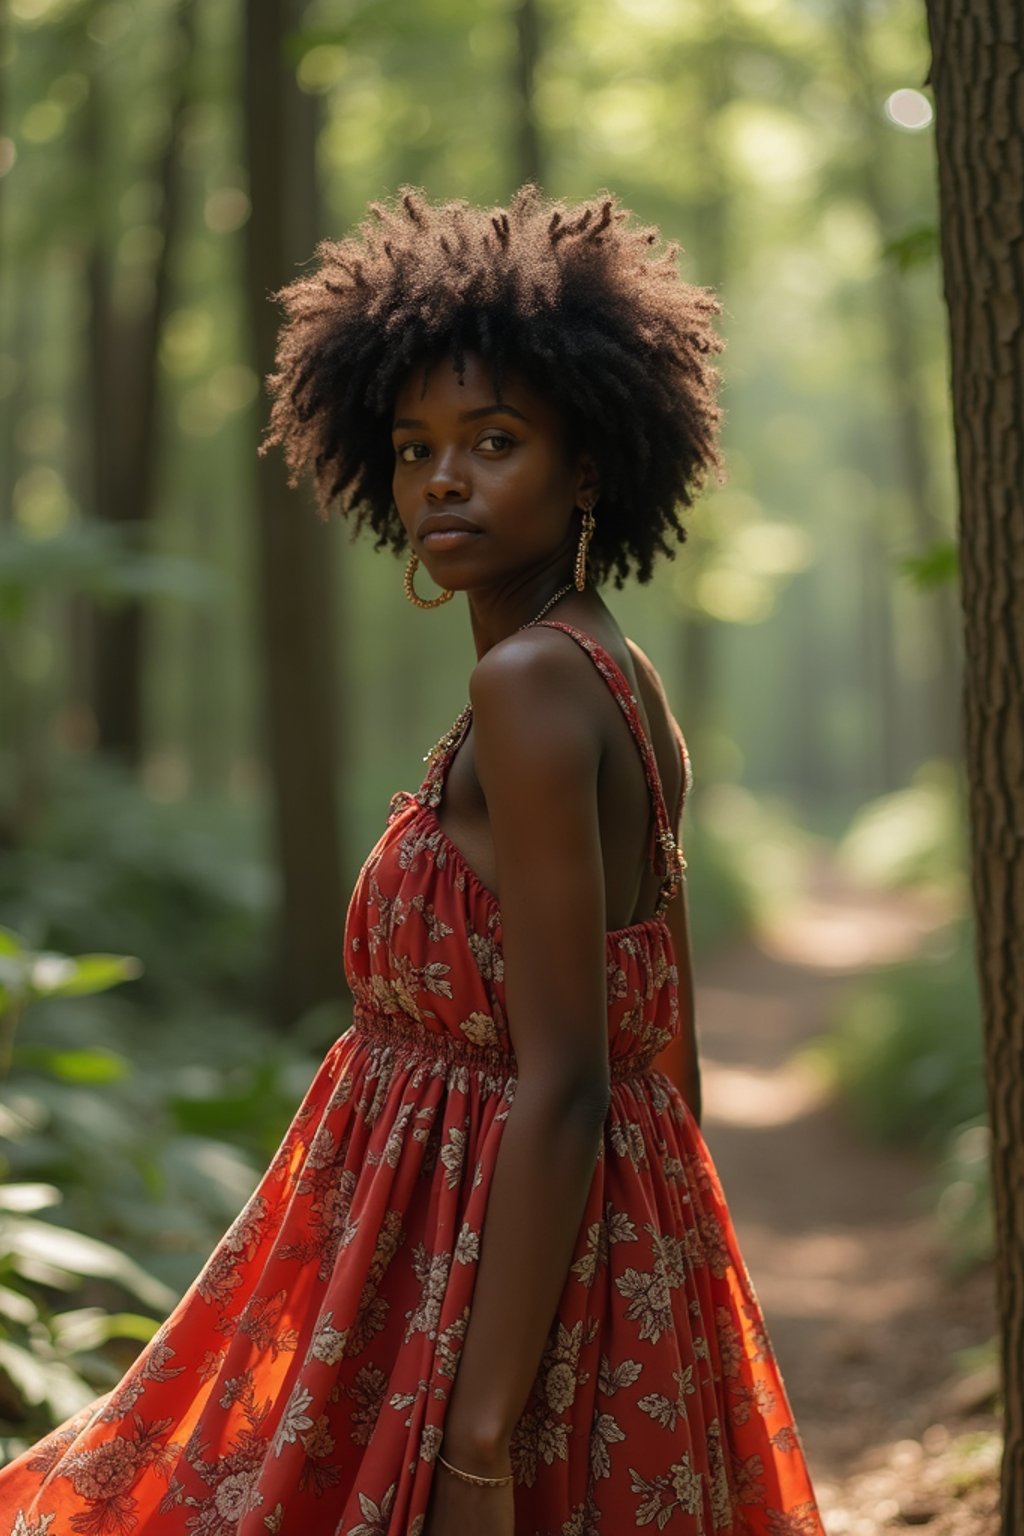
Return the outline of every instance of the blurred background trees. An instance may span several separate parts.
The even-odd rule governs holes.
[[[921,893],[943,920],[924,957],[875,979],[836,1022],[825,1048],[854,1100],[865,1082],[878,1135],[930,1139],[976,1252],[986,1251],[983,1097],[966,919],[953,471],[924,6],[917,0],[605,0],[146,0],[8,0],[0,30],[0,919],[33,950],[128,952],[142,960],[142,978],[110,995],[37,1002],[15,1048],[5,1155],[10,1174],[67,1190],[61,1219],[134,1252],[172,1289],[184,1285],[295,1105],[316,1055],[347,1021],[340,946],[348,887],[397,787],[419,782],[422,754],[462,704],[473,652],[460,604],[424,615],[403,602],[400,563],[316,520],[306,494],[286,491],[278,459],[256,460],[277,313],[269,297],[311,258],[317,237],[341,232],[404,181],[475,201],[503,201],[525,178],[568,200],[607,185],[684,247],[682,274],[723,294],[727,481],[690,513],[688,543],[649,587],[609,595],[616,614],[659,666],[694,756],[696,783],[687,833],[690,903],[699,955],[774,919],[822,877]],[[945,967],[948,1028],[928,1030],[935,966]]]
[[[292,907],[334,911],[376,823],[385,789],[417,774],[417,747],[460,702],[468,652],[461,615],[406,612],[396,564],[313,522],[303,495],[285,495],[275,461],[255,462],[276,313],[269,295],[311,258],[317,236],[348,227],[369,200],[411,179],[433,193],[501,200],[529,175],[570,199],[606,183],[685,246],[684,275],[720,288],[725,300],[728,483],[692,512],[689,546],[648,591],[622,594],[621,615],[666,670],[704,787],[778,796],[812,831],[835,835],[868,797],[904,787],[923,763],[957,755],[959,662],[949,567],[954,521],[938,268],[924,22],[918,5],[845,0],[817,9],[758,0],[711,5],[624,0],[602,7],[493,0],[488,6],[154,0],[143,11],[111,0],[12,0],[4,37],[0,477],[4,538],[5,731],[0,810],[7,844],[24,848],[55,799],[55,775],[117,764],[160,805],[220,795],[264,825],[284,894],[282,975],[272,995],[285,1019],[334,993],[320,938],[290,932]],[[300,830],[299,800],[319,835]]]

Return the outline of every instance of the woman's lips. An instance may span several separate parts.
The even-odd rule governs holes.
[[[422,535],[421,542],[427,547],[438,550],[456,548],[477,537],[480,531],[466,528],[453,528],[443,530],[437,529],[429,531]]]

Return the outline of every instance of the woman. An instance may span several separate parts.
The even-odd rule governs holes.
[[[422,609],[465,591],[477,655],[467,708],[432,751],[420,791],[395,795],[387,828],[363,867],[347,916],[344,962],[355,999],[354,1027],[332,1049],[261,1187],[166,1326],[112,1395],[0,1475],[0,1503],[18,1536],[193,1532],[206,1536],[618,1536],[632,1529],[755,1536],[820,1536],[822,1529],[780,1377],[699,1127],[700,1099],[678,823],[690,775],[686,751],[651,663],[623,637],[597,590],[607,576],[649,578],[655,556],[684,535],[677,515],[717,463],[713,297],[679,281],[674,261],[608,197],[570,211],[526,189],[497,214],[405,196],[373,214],[355,237],[320,248],[321,267],[288,287],[270,434],[296,475],[312,470],[323,510],[335,502],[392,549],[410,549],[405,592]],[[425,600],[413,584],[421,561],[442,592]]]

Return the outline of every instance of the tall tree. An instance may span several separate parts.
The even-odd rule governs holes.
[[[892,259],[880,264],[876,284],[890,399],[890,415],[898,474],[916,549],[922,554],[949,536],[938,502],[936,477],[928,449],[928,425],[922,399],[921,333],[906,291],[906,279]],[[867,0],[845,0],[842,14],[843,54],[857,94],[861,149],[859,174],[865,202],[882,242],[892,240],[904,215],[886,172],[887,130],[880,109],[881,96],[869,46]],[[955,701],[961,670],[954,592],[947,584],[939,584],[920,600],[928,603],[931,637],[939,663],[925,689],[928,749],[955,758],[960,752],[960,724]],[[882,698],[884,777],[879,789],[889,792],[905,780],[907,751],[899,749],[906,718],[893,684],[891,585],[880,586],[874,601],[865,593],[872,633],[877,635],[882,624],[887,645],[870,695]],[[886,560],[876,519],[864,529],[872,572],[886,568]]]
[[[1024,202],[1020,196],[1024,155],[1024,20],[1018,0],[926,0],[932,47],[945,296],[950,320],[952,389],[960,503],[960,536],[965,654],[964,698],[977,956],[984,1024],[991,1131],[1005,1427],[1002,1497],[1003,1536],[1024,1532],[1024,846],[1024,284]]]
[[[700,167],[699,186],[691,201],[689,221],[697,256],[694,280],[723,294],[731,262],[730,210],[732,197],[728,167],[723,156],[718,117],[733,97],[731,58],[735,21],[731,0],[722,0],[708,13],[707,34],[694,49],[698,62],[692,93],[681,93],[680,109],[686,113],[688,130],[692,133],[692,162]],[[700,762],[716,723],[716,677],[720,660],[720,633],[715,621],[693,608],[680,619],[678,630],[682,659],[680,692],[688,742],[696,762]],[[701,565],[701,543],[695,539],[682,556],[697,574]]]
[[[528,182],[543,186],[545,167],[535,105],[536,70],[541,56],[541,23],[538,0],[518,0],[515,10],[516,42],[514,83],[515,89],[516,150],[514,160],[520,184]]]
[[[262,462],[255,486],[255,531],[258,569],[260,653],[266,744],[270,772],[281,900],[272,1007],[280,1023],[287,1025],[314,1004],[344,994],[341,941],[345,907],[341,874],[337,802],[337,696],[329,537],[333,534],[289,488],[280,454]],[[279,316],[269,299],[312,254],[318,232],[315,187],[317,124],[313,102],[299,94],[286,43],[302,21],[296,0],[246,0],[245,122],[252,206],[246,241],[251,332],[259,374],[265,376],[272,369]]]
[[[180,138],[198,22],[196,0],[181,0],[178,22],[182,40],[170,86],[172,98],[166,141],[155,176],[160,189],[159,245],[147,301],[126,313],[115,302],[112,256],[102,227],[96,230],[89,264],[91,441],[93,446],[93,511],[99,519],[117,525],[149,522],[154,511],[158,454],[157,354],[171,290],[171,256],[180,222],[181,202]],[[101,610],[95,615],[94,700],[99,748],[137,764],[143,753],[143,681],[145,653],[145,607],[134,600],[113,610]],[[102,82],[97,71],[90,90],[87,119],[92,162],[96,176],[106,175],[104,143],[111,126],[104,122]]]

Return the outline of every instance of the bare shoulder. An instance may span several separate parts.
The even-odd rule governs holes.
[[[514,712],[522,708],[569,708],[572,713],[585,712],[579,683],[592,668],[592,664],[580,649],[549,629],[534,627],[511,635],[494,646],[479,660],[469,679],[470,696],[475,712],[482,710],[487,713],[497,709]]]

